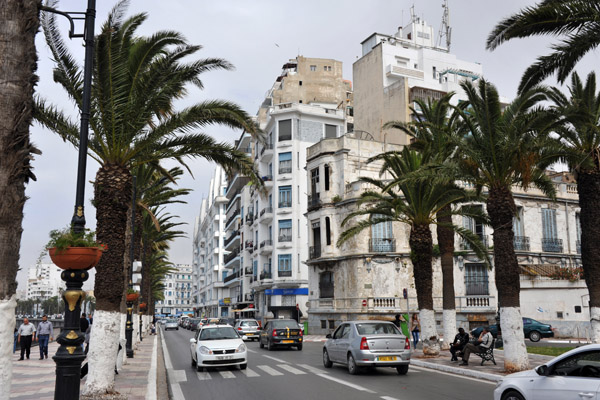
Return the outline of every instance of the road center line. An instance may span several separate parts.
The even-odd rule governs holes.
[[[326,379],[342,384],[360,391],[364,391],[368,393],[377,393],[373,391],[359,385],[354,384],[341,379],[336,378],[328,375],[326,374],[316,374],[319,376]]]
[[[288,362],[284,360],[278,359],[278,358],[266,355],[264,355],[262,356],[278,362],[280,363],[284,363],[287,364]]]
[[[388,396],[381,396],[381,399],[386,400],[399,400],[399,399]]]

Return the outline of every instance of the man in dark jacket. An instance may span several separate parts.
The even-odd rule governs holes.
[[[451,361],[458,361],[456,353],[463,350],[467,343],[469,343],[469,333],[465,332],[463,328],[458,328],[459,333],[455,336],[454,341],[450,346],[450,351],[452,355]]]
[[[80,320],[80,330],[82,334],[85,334],[89,326],[89,323],[86,317],[86,313],[82,313]],[[85,343],[82,343],[82,348],[84,351],[85,347]]]

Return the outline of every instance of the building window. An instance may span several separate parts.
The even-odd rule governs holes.
[[[278,256],[278,276],[281,277],[290,277],[292,274],[292,258],[291,254],[283,254]]]
[[[292,138],[292,121],[293,120],[289,119],[287,120],[283,120],[279,121],[278,140],[278,141],[282,141],[291,140]]]
[[[582,311],[582,307],[580,305],[576,305],[575,307],[574,305],[574,312],[577,313],[581,313]]]
[[[578,254],[581,254],[581,227],[580,214],[578,211],[575,215],[576,227],[576,249]]]
[[[523,207],[517,207],[516,214],[513,218],[514,245],[515,251],[530,251],[529,238],[525,236],[524,231],[524,222]]]
[[[291,242],[292,240],[292,222],[291,218],[286,220],[280,220],[279,223],[278,241],[281,242]]]
[[[324,66],[324,71],[331,71],[332,69],[332,67],[330,66]]]
[[[317,70],[317,66],[315,65],[310,65],[310,71],[314,71],[313,72]]]
[[[287,152],[285,153],[279,153],[279,174],[290,173],[292,172],[292,154],[291,152]]]
[[[292,191],[291,186],[280,186],[279,189],[279,208],[282,208],[291,207],[292,203]]]
[[[324,167],[324,185],[325,191],[329,191],[330,187],[330,166],[327,164],[325,164]]]
[[[302,86],[302,81],[299,81],[299,86]]]
[[[466,295],[489,295],[488,286],[488,272],[486,267],[484,264],[476,263],[466,263],[465,266],[465,279]]]
[[[393,238],[393,229],[391,221],[384,221],[371,226],[371,235],[370,252],[391,252],[395,251],[395,244]],[[372,218],[376,219],[383,218],[383,215],[373,215]]]
[[[327,327],[327,320],[320,320],[321,324],[321,328],[324,329],[328,328]]]
[[[320,274],[319,279],[319,298],[334,298],[334,287],[333,272],[327,271]]]
[[[319,192],[318,188],[319,178],[319,167],[315,168],[310,171],[311,177],[311,194],[314,196]]]
[[[331,245],[331,230],[330,217],[326,217],[325,219],[326,231],[326,243],[327,245]]]
[[[336,138],[337,136],[337,126],[335,125],[325,124],[325,138]]]
[[[556,220],[556,210],[547,208],[542,210],[542,223],[543,229],[542,246],[542,250],[546,252],[562,252],[562,240],[558,238]]]
[[[486,248],[487,246],[487,241],[485,236],[485,232],[483,222],[477,221],[472,217],[467,216],[463,216],[463,227],[469,230],[479,237]],[[472,209],[473,213],[481,214],[483,211],[483,207],[479,205],[472,206],[466,206],[461,209],[468,214]],[[471,247],[467,242],[463,241],[462,244],[462,250],[469,250]]]

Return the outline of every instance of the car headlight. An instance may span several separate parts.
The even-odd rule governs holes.
[[[201,354],[208,355],[213,354],[212,350],[204,346],[201,346],[199,349],[199,351]]]
[[[245,344],[242,343],[236,350],[235,352],[238,353],[245,352],[247,348],[246,348]]]

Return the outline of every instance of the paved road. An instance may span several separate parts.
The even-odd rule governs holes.
[[[238,369],[220,368],[198,373],[191,365],[189,340],[193,335],[192,331],[181,330],[163,332],[168,352],[167,368],[173,366],[169,374],[170,383],[174,385],[174,400],[193,399],[237,399],[252,400],[256,399],[309,400],[315,399],[408,400],[491,399],[495,384],[414,367],[411,368],[406,376],[399,376],[394,369],[380,369],[363,371],[360,375],[354,376],[349,375],[344,367],[335,365],[330,369],[324,368],[321,361],[322,343],[305,343],[303,351],[282,349],[269,352],[265,349],[260,349],[257,342],[247,342],[249,353],[248,367],[244,372]]]

